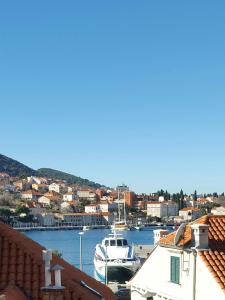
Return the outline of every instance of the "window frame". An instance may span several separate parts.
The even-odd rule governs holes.
[[[180,284],[180,257],[176,256],[170,256],[170,282],[177,284]]]

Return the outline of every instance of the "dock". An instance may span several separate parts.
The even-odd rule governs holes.
[[[139,245],[134,245],[135,252],[137,256],[141,259],[142,265],[143,263],[151,253],[153,251],[154,247],[154,245],[145,245],[137,244]]]
[[[14,229],[20,231],[48,231],[65,230],[82,230],[83,228],[83,226],[71,225],[63,225],[59,226],[13,226]],[[107,225],[95,225],[90,229],[105,229],[110,227]]]

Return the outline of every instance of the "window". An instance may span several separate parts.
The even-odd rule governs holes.
[[[114,240],[110,240],[110,246],[116,246],[116,241]]]
[[[122,240],[120,239],[121,240],[117,240],[117,246],[122,246]]]
[[[126,246],[128,245],[127,239],[126,241],[124,238],[123,243],[123,245]]]
[[[170,280],[171,282],[179,284],[180,282],[180,258],[175,256],[171,256],[170,265]]]

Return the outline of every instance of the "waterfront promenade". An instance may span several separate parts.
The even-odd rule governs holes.
[[[58,226],[13,226],[13,228],[19,231],[48,231],[65,230],[82,230],[83,228],[83,226],[71,225],[62,225]],[[110,227],[106,225],[94,225],[96,226],[92,226],[91,229],[107,229]]]

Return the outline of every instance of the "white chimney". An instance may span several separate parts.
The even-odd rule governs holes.
[[[156,229],[158,230],[153,230],[154,234],[154,245],[159,242],[159,240],[163,237],[165,237],[168,233],[168,231],[166,230],[160,229]]]
[[[45,263],[45,287],[49,287],[51,284],[51,275],[50,262],[52,259],[52,250],[42,250],[42,256]]]
[[[192,242],[194,247],[198,249],[208,249],[208,230],[209,226],[205,224],[193,224],[192,226],[191,224],[192,232]]]
[[[53,272],[54,270],[55,275],[55,284],[54,288],[61,289],[65,288],[61,285],[61,270],[65,269],[64,268],[58,264],[54,265],[51,269]]]

